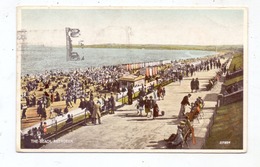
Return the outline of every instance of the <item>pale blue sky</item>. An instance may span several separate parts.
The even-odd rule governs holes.
[[[65,45],[65,27],[78,28],[81,30],[81,36],[73,40],[73,44],[80,40],[84,40],[85,44],[119,43],[142,44],[171,44],[194,45],[209,45],[232,44],[243,44],[244,22],[244,10],[215,10],[167,9],[94,9],[22,9],[21,22],[21,28],[27,30],[27,40],[28,44]]]

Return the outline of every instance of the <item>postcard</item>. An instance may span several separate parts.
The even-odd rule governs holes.
[[[247,151],[247,8],[208,8],[131,7],[33,7],[19,6],[17,10],[17,139],[17,152],[170,152],[241,153]]]

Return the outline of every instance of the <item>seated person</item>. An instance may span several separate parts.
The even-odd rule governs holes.
[[[153,117],[158,117],[159,115],[159,107],[157,103],[155,102],[157,101],[154,101],[153,110]]]
[[[196,116],[200,113],[200,108],[198,103],[196,102],[197,103],[192,103],[192,107],[190,112],[185,115],[188,117],[189,121],[193,121]]]
[[[175,136],[173,141],[168,142],[167,147],[171,149],[174,149],[178,147],[179,146],[183,147],[182,146],[182,142],[183,144],[184,138],[182,133],[182,129],[180,128],[178,128],[176,136]]]
[[[203,108],[205,104],[204,105],[204,100],[200,97],[198,97],[196,101],[199,105],[199,106],[201,110]]]
[[[60,110],[62,109],[56,108],[52,111],[55,112],[58,116],[63,115],[62,111]]]
[[[80,103],[79,108],[81,108],[82,110],[86,107],[85,106],[84,103],[85,105],[84,99],[83,101],[81,97],[80,99]]]
[[[24,147],[27,148],[34,148],[34,143],[32,143],[33,138],[34,139],[31,133],[32,133],[30,129],[27,133],[28,134],[26,134],[22,137],[24,137],[23,143],[24,141]]]
[[[63,112],[65,113],[63,114],[67,114],[69,112],[68,107],[67,105],[66,107],[65,107]]]
[[[192,111],[192,113],[193,111],[195,115],[198,115],[200,113],[201,107],[200,109],[200,104],[197,102],[195,102],[194,107]]]
[[[73,122],[73,117],[69,114],[68,113],[68,117],[66,121],[66,126],[68,124],[72,124]]]

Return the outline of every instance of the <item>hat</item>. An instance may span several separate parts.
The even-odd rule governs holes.
[[[189,92],[188,96],[190,97],[191,95]]]
[[[182,126],[186,124],[185,121],[181,121],[180,124]]]
[[[151,95],[150,98],[153,98]]]
[[[146,95],[145,98],[148,98]]]

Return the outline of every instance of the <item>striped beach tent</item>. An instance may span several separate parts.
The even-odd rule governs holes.
[[[149,69],[149,67],[147,67],[146,70],[146,76],[150,76]]]
[[[153,70],[151,66],[149,69],[150,76],[154,75],[153,74]]]

